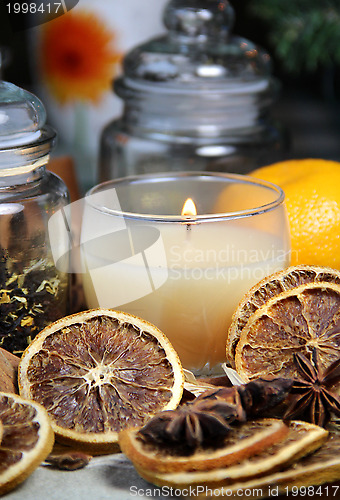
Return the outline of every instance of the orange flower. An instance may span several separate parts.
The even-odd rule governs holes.
[[[116,71],[116,65],[121,59],[121,54],[114,50],[115,35],[92,13],[81,11],[69,12],[45,24],[43,28],[41,50],[41,60],[43,76],[57,99],[63,103],[76,99],[90,100],[94,102],[98,101],[102,93],[110,88],[112,80]]]

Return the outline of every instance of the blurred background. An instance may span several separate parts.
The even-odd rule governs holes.
[[[288,158],[316,157],[340,161],[340,0],[231,0],[236,16],[233,32],[249,39],[263,47],[270,53],[273,63],[273,74],[281,81],[281,92],[273,108],[273,115],[286,129],[289,140]],[[116,23],[116,45],[115,76],[120,73],[120,62],[124,54],[134,46],[164,31],[162,23],[162,11],[167,0],[127,0],[123,3],[119,0],[80,0],[73,10],[87,8],[94,16],[97,12],[104,18],[112,17],[112,23]],[[1,2],[0,23],[0,44],[2,48],[2,78],[34,92],[47,104],[48,115],[53,120],[56,108],[60,108],[60,104],[48,105],[48,97],[38,83],[35,46],[42,30],[38,27],[14,32],[3,9],[6,2]],[[93,136],[92,160],[87,173],[87,184],[94,182],[93,174],[95,167],[99,129],[121,112],[120,103],[111,100],[112,90],[107,88],[107,96],[100,101],[94,95],[93,104],[101,106],[103,113],[102,121],[95,122],[94,116],[86,118],[98,129]],[[66,142],[61,138],[56,154],[69,154]],[[68,135],[68,108],[67,95],[61,104],[65,110],[65,129]],[[84,123],[84,115],[80,114],[79,123]]]
[[[274,114],[284,122],[290,134],[291,146],[289,157],[319,157],[336,160],[340,159],[340,16],[340,0],[244,0],[233,4],[237,14],[235,30],[243,33],[248,37],[266,48],[272,56],[274,73],[282,83],[281,96],[275,106]]]

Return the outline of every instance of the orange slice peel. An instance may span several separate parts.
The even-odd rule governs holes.
[[[18,376],[20,393],[27,398],[35,400],[44,406],[48,412],[58,441],[71,444],[95,453],[109,453],[118,450],[118,432],[125,428],[143,424],[157,412],[176,408],[182,397],[184,381],[183,371],[177,354],[164,334],[153,325],[133,315],[108,309],[96,309],[75,314],[61,319],[45,328],[26,349],[20,361]]]
[[[4,393],[0,392],[0,418],[2,425],[2,437],[0,445],[0,495],[5,494],[22,482],[30,475],[49,454],[53,448],[54,440],[54,435],[47,412],[43,407],[34,402],[25,400],[16,394]]]
[[[157,486],[169,486],[175,488],[182,489],[204,487],[211,488],[228,487],[236,483],[244,483],[254,478],[265,476],[287,466],[319,448],[327,439],[328,435],[328,431],[318,426],[304,422],[296,421],[291,421],[289,424],[289,431],[286,437],[264,450],[251,456],[235,465],[204,471],[187,471],[164,473],[155,472],[135,465],[141,477]],[[246,424],[251,425],[250,421]]]
[[[301,458],[298,462],[293,464],[281,471],[271,473],[265,476],[228,485],[228,495],[232,497],[256,499],[265,498],[281,495],[286,497],[291,492],[290,498],[297,497],[298,493],[308,492],[308,487],[311,486],[310,491],[315,496],[320,496],[324,493],[327,497],[328,492],[335,496],[339,488],[339,484],[334,485],[330,484],[340,480],[340,458],[339,454],[340,442],[340,433],[330,433],[328,440],[318,449],[313,453]],[[196,498],[210,498],[218,496],[223,496],[224,492],[222,488],[214,490],[214,495],[202,495],[198,494]],[[317,487],[326,483],[330,485],[320,488]]]
[[[315,282],[301,285],[271,298],[256,311],[249,319],[242,331],[235,352],[235,361],[236,371],[246,380],[261,377],[265,378],[272,377],[299,378],[293,354],[298,352],[310,357],[312,351],[316,349],[320,362],[320,367],[324,370],[339,358],[340,342],[340,285],[336,283]],[[337,388],[340,392],[340,381]]]
[[[235,368],[235,358],[236,348],[242,332],[251,316],[262,306],[266,304],[271,299],[282,293],[286,293],[300,286],[312,283],[332,283],[340,286],[340,271],[326,267],[302,265],[288,267],[288,268],[282,271],[277,272],[262,280],[250,289],[248,293],[243,297],[234,313],[231,324],[228,331],[226,346],[226,351],[227,359],[231,366]]]
[[[235,427],[231,429],[228,435],[217,448],[210,447],[198,448],[192,454],[184,453],[175,449],[164,446],[158,446],[142,439],[138,433],[138,429],[128,429],[120,433],[119,442],[121,449],[137,468],[141,467],[150,471],[167,472],[201,470],[210,470],[215,468],[228,466],[246,458],[262,450],[285,437],[288,432],[288,428],[283,421],[272,419],[267,419]]]

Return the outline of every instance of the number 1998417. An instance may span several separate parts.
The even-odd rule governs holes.
[[[44,14],[44,13],[49,14],[57,14],[64,13],[64,7],[62,2],[15,2],[13,3],[7,3],[6,6],[8,14],[33,14],[37,13]]]
[[[311,486],[294,486],[290,488],[288,487],[284,488],[287,496],[290,493],[294,497],[298,496],[301,497],[311,497],[323,499],[327,497],[339,498],[340,490],[340,485],[327,485],[315,486],[309,485]]]

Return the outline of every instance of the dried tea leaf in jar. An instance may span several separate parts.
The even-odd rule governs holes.
[[[59,177],[47,171],[50,150],[54,143],[56,134],[51,128],[45,125],[46,116],[43,104],[33,95],[7,82],[0,82],[0,111],[3,117],[3,125],[0,132],[0,347],[20,355],[38,332],[51,322],[67,314],[69,276],[68,269],[59,270],[56,266],[53,258],[48,228],[50,216],[68,204],[69,200],[67,188]],[[62,232],[58,249],[67,253],[67,240],[63,241]]]

